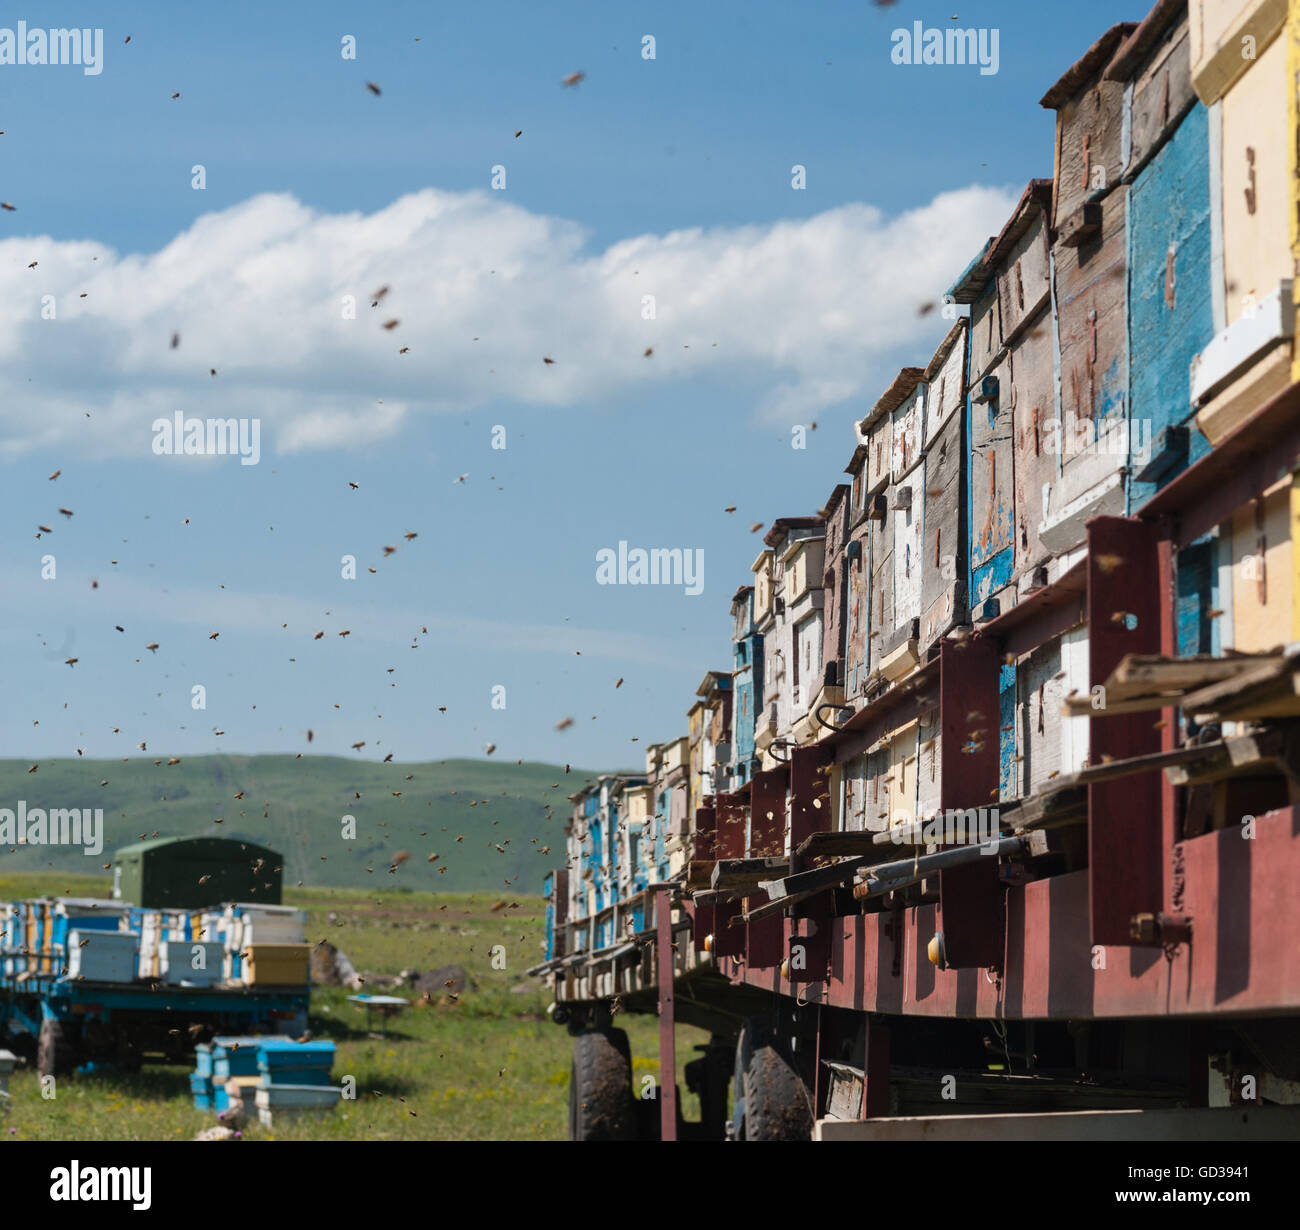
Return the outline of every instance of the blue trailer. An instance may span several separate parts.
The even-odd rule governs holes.
[[[309,987],[227,986],[195,987],[165,985],[153,979],[111,983],[77,979],[66,974],[28,972],[16,975],[0,974],[0,1039],[7,1036],[12,1046],[34,1050],[41,1075],[65,1074],[85,1064],[104,1063],[135,1071],[144,1060],[192,1064],[195,1046],[218,1035],[299,1032],[306,1027]]]

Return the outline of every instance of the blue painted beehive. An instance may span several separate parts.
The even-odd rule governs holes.
[[[283,1038],[267,1038],[262,1041],[258,1059],[261,1082],[256,1095],[259,1121],[266,1126],[272,1126],[276,1115],[326,1111],[336,1105],[342,1090],[331,1084],[330,1075],[336,1049],[332,1042],[298,1042]]]
[[[213,1039],[213,1083],[221,1083],[232,1077],[255,1076],[259,1070],[258,1060],[260,1044],[265,1040],[257,1036],[224,1036]]]
[[[335,1043],[328,1041],[297,1042],[289,1038],[268,1037],[259,1039],[257,1069],[264,1072],[290,1068],[314,1068],[323,1067],[327,1070],[332,1067],[335,1054]]]
[[[213,1109],[213,1092],[212,1073],[213,1069],[212,1048],[210,1044],[203,1043],[196,1046],[196,1069],[188,1076],[195,1109],[206,1111]]]

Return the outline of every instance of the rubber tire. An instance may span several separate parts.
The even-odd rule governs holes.
[[[40,1076],[62,1075],[75,1069],[77,1063],[73,1053],[74,1049],[70,1041],[65,1035],[62,1024],[53,1019],[43,1019],[38,1036],[37,1051],[37,1069]]]
[[[737,1046],[735,1102],[740,1106],[737,1128],[737,1139],[767,1141],[809,1141],[812,1134],[811,1094],[792,1061],[786,1048],[775,1036],[769,1023],[764,1018],[750,1018],[744,1025]]]
[[[637,1136],[637,1113],[631,1087],[631,1071],[627,1051],[628,1044],[625,1032],[621,1030],[599,1031],[589,1030],[574,1036],[570,1092],[569,1136],[575,1141],[635,1140]]]

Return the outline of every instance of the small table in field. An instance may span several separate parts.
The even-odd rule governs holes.
[[[395,1015],[409,1006],[410,1001],[403,997],[363,994],[348,995],[348,1000],[362,1005],[366,1008],[367,1032],[371,1031],[371,1015],[373,1010],[379,1012],[381,1023],[381,1036],[386,1038],[386,1022],[388,1018]]]

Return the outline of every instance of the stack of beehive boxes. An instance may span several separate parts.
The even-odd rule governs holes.
[[[4,1114],[7,1109],[10,1097],[8,1086],[10,1076],[17,1062],[16,1056],[8,1050],[0,1049],[0,1117]]]
[[[118,903],[96,899],[55,898],[49,911],[48,944],[56,970],[72,978],[106,982],[130,982],[136,977],[139,936],[125,927],[130,908]]]
[[[100,899],[42,898],[0,904],[0,959],[5,976],[44,975],[81,977],[92,980],[129,981],[135,976],[135,954],[138,937],[126,927],[127,907]]]
[[[303,1114],[314,1114],[332,1109],[338,1102],[342,1089],[330,1083],[335,1050],[333,1042],[300,1042],[276,1036],[224,1036],[196,1047],[196,1067],[189,1079],[196,1109],[214,1111],[227,1118],[239,1118],[256,1108],[259,1121],[266,1127]]]
[[[225,906],[219,926],[224,949],[224,976],[226,980],[252,985],[300,985],[308,981],[310,945],[305,942],[305,913],[297,908],[233,902]]]
[[[265,1127],[306,1114],[315,1114],[334,1109],[342,1090],[330,1083],[335,1051],[334,1043],[325,1041],[303,1043],[281,1038],[263,1038],[259,1049],[257,1061],[260,1078],[255,1097],[259,1120]]]
[[[259,1036],[222,1036],[196,1047],[196,1068],[190,1079],[196,1109],[216,1111],[220,1113],[238,1113],[243,1111],[246,1091],[254,1089],[260,1084],[258,1064],[259,1048],[266,1039]]]
[[[23,948],[22,937],[23,931],[21,909],[23,902],[0,902],[0,972],[11,977],[22,972],[25,968],[25,957],[21,955]]]
[[[140,934],[140,976],[148,978],[161,978],[163,974],[162,963],[164,947],[171,942],[189,940],[192,934],[191,916],[183,910],[132,909],[132,920]]]

